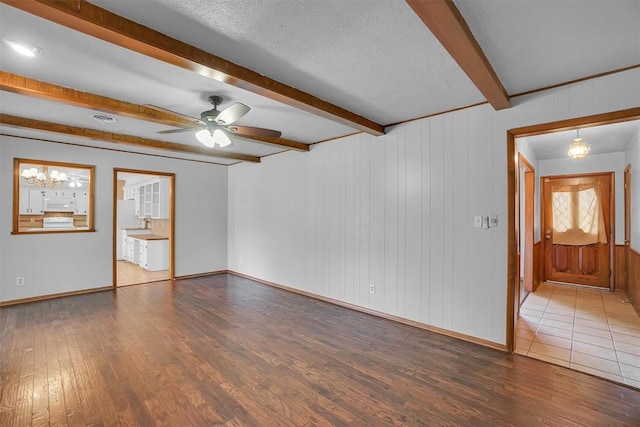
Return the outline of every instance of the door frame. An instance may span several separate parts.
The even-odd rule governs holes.
[[[518,243],[516,239],[518,232],[516,212],[516,204],[520,202],[516,197],[516,174],[518,173],[516,152],[517,152],[516,142],[518,137],[523,137],[576,129],[577,128],[591,127],[640,119],[640,107],[582,117],[511,129],[506,131],[507,169],[507,260],[507,296],[506,307],[507,311],[506,322],[506,346],[508,351],[513,352],[515,337],[515,322],[516,318],[514,308],[515,286],[519,286],[519,272],[516,276],[517,265],[516,252]]]
[[[524,227],[524,241],[520,244],[524,251],[524,265],[522,266],[524,282],[524,287],[527,292],[532,292],[534,289],[534,273],[533,275],[534,264],[533,256],[534,246],[535,188],[535,169],[527,160],[522,153],[519,153],[519,165],[520,169],[524,174],[524,187],[521,192],[521,195],[524,199],[524,224],[520,224]]]
[[[120,241],[120,236],[117,235],[117,216],[118,172],[155,176],[161,176],[169,178],[169,219],[171,228],[170,232],[169,259],[169,280],[175,281],[175,174],[173,173],[143,170],[122,168],[113,168],[113,194],[112,203],[113,209],[112,216],[113,220],[112,243],[112,284],[113,290],[117,290],[117,250],[116,246]]]
[[[625,167],[623,176],[624,206],[624,262],[624,277],[625,293],[630,296],[629,287],[630,282],[628,273],[630,258],[631,221],[631,165],[629,164]]]
[[[544,188],[544,179],[549,178],[551,179],[556,178],[565,179],[587,177],[608,177],[610,186],[609,199],[609,218],[610,226],[607,235],[609,243],[609,267],[610,271],[609,278],[609,290],[614,292],[615,288],[614,272],[615,260],[615,171],[606,171],[604,172],[599,172],[576,174],[567,174],[546,176],[540,177],[541,182],[540,195],[540,226],[541,232],[547,229],[547,225],[545,221],[545,206],[546,200],[543,192]],[[543,239],[543,249],[544,254],[540,257],[545,261],[541,261],[543,274],[545,281],[547,277],[546,262],[546,252],[544,249],[546,244]],[[594,289],[607,289],[604,287],[594,287]]]

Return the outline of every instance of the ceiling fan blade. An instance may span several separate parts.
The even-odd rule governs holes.
[[[170,134],[177,133],[188,132],[196,130],[196,128],[175,128],[177,129],[173,129],[161,131],[156,132],[159,134]]]
[[[220,125],[227,125],[232,123],[236,121],[242,117],[250,111],[250,107],[244,104],[240,103],[235,103],[221,112],[216,118],[216,122]]]
[[[196,125],[204,125],[204,124],[200,119],[186,115],[167,109],[153,105],[149,104],[145,104],[144,106],[155,110],[174,115],[181,118],[183,120],[189,121],[195,124]]]
[[[279,131],[268,129],[254,127],[242,126],[237,126],[233,125],[226,128],[231,132],[239,135],[254,136],[259,137],[278,138],[281,136],[281,132]]]

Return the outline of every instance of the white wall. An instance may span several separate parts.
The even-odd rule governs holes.
[[[229,169],[229,268],[262,279],[502,344],[506,343],[507,207],[506,130],[513,128],[636,107],[640,98],[640,69],[635,69],[512,100],[512,109],[497,111],[484,105],[397,126],[382,138],[361,134],[314,146],[310,153],[290,152],[266,158],[261,165],[241,164]],[[498,214],[500,226],[488,230],[472,228],[472,216]],[[368,291],[368,283],[376,284],[376,294],[370,295]]]
[[[176,275],[186,275],[227,269],[227,167],[186,161],[86,148],[0,136],[0,193],[5,201],[0,206],[0,301],[4,301],[112,285],[113,193],[113,167],[176,173],[176,227],[175,231]],[[45,235],[12,235],[12,183],[13,161],[15,157],[96,165],[95,233],[69,233]],[[14,281],[17,276],[25,276],[25,285],[17,288]]]
[[[635,251],[640,251],[640,130],[635,135],[626,148],[625,155],[625,165],[631,165],[631,241],[630,245]]]
[[[617,152],[597,155],[590,155],[580,160],[574,160],[567,158],[543,160],[539,160],[540,174],[541,177],[547,176],[590,173],[601,172],[615,172],[614,184],[615,190],[614,194],[615,204],[615,244],[621,245],[624,244],[624,185],[625,152]]]

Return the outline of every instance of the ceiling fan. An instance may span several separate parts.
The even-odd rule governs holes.
[[[238,120],[248,113],[251,108],[244,104],[238,102],[221,111],[217,110],[217,106],[221,104],[223,99],[220,95],[209,96],[208,101],[213,105],[213,109],[203,111],[198,119],[180,114],[192,121],[200,128],[195,134],[197,139],[206,146],[213,148],[216,144],[220,147],[224,147],[232,144],[229,134],[235,134],[239,136],[279,138],[282,132],[274,130],[254,127],[232,125]],[[185,127],[171,130],[159,131],[160,134],[167,134],[193,131],[193,127]],[[168,111],[160,107],[150,106],[156,109]]]

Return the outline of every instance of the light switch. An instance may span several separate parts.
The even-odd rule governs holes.
[[[498,219],[497,215],[491,215],[489,218],[489,226],[492,227],[497,227],[498,223]]]
[[[489,217],[487,216],[483,216],[482,219],[482,228],[489,228]]]
[[[482,217],[480,216],[474,216],[474,227],[477,228],[481,228],[482,226]]]

